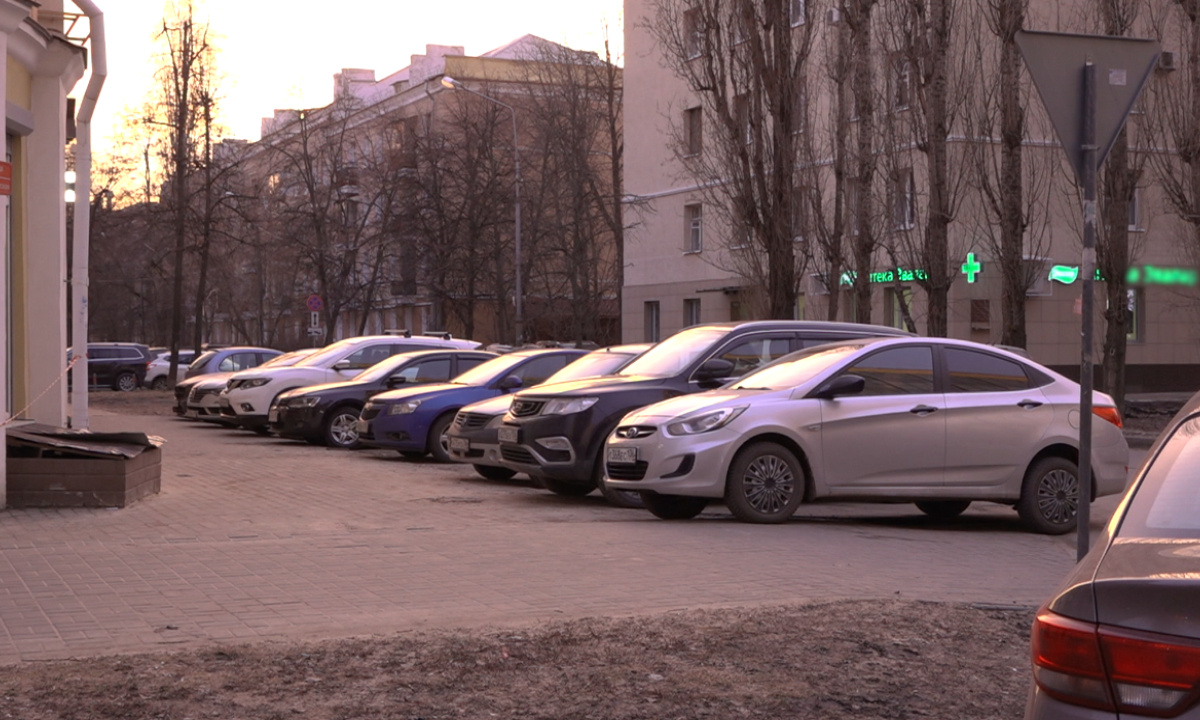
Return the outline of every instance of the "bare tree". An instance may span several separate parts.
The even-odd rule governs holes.
[[[813,46],[814,22],[819,13],[816,2],[774,2],[759,0],[654,0],[647,30],[656,40],[668,66],[700,101],[704,122],[715,130],[705,134],[702,151],[693,153],[684,142],[686,131],[679,118],[674,118],[679,162],[727,226],[726,261],[751,284],[765,286],[765,315],[775,318],[793,318],[802,274],[798,273],[793,229],[795,195],[801,158],[795,138],[803,123],[802,104],[807,61]]]

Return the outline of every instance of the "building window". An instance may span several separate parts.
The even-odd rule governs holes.
[[[794,27],[802,25],[806,22],[806,0],[789,0],[789,10],[791,25]]]
[[[1142,219],[1140,213],[1140,189],[1134,188],[1133,192],[1128,205],[1128,230],[1133,231],[1137,231],[1142,230]]]
[[[689,327],[700,324],[700,313],[701,301],[697,298],[689,298],[683,300],[683,327]]]
[[[738,322],[746,319],[742,304],[740,300],[731,300],[729,305],[730,311],[729,321]]]
[[[734,97],[734,113],[737,131],[742,135],[741,140],[746,144],[750,144],[753,139],[753,128],[750,107],[750,100],[749,95],[745,93],[741,93]]]
[[[804,132],[807,126],[808,97],[807,88],[802,77],[797,80],[797,84],[793,92],[793,104],[792,134],[798,134]]]
[[[851,235],[858,235],[860,231],[859,213],[860,205],[860,196],[859,187],[856,181],[850,180],[845,184],[845,209],[847,215],[845,226]]]
[[[912,299],[912,290],[908,287],[891,287],[885,289],[885,309],[887,324],[891,327],[902,329],[906,329],[905,314],[911,315]]]
[[[986,299],[972,299],[970,302],[970,329],[973,331],[989,331],[991,327],[990,322],[990,300]]]
[[[660,307],[658,301],[648,301],[644,303],[644,342],[655,343],[660,340]]]
[[[809,223],[809,211],[810,193],[809,188],[803,186],[793,187],[792,206],[792,216],[791,229],[794,242],[803,242],[808,235]]]
[[[702,205],[697,203],[684,206],[685,220],[685,238],[684,253],[699,253],[703,250],[702,242],[703,226]]]
[[[683,13],[685,41],[686,45],[685,49],[688,60],[701,56],[703,44],[703,33],[699,8],[690,8]]]
[[[685,154],[689,156],[699,155],[702,149],[702,111],[700,107],[695,107],[684,110],[684,132]]]
[[[912,98],[912,65],[910,60],[902,55],[895,55],[892,60],[892,105],[894,110],[903,110],[910,107]]]
[[[893,218],[895,230],[911,230],[915,225],[915,216],[916,204],[913,172],[911,168],[906,168],[899,171],[894,178],[893,197]]]
[[[1129,288],[1127,290],[1126,329],[1127,341],[1134,342],[1141,342],[1145,340],[1144,333],[1144,288]]]

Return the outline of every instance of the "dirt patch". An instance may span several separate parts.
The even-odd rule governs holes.
[[[683,612],[651,617],[594,619],[485,631],[404,633],[391,637],[294,644],[224,645],[196,651],[25,664],[0,668],[0,713],[25,720],[71,720],[169,718],[307,719],[564,718],[721,718],[857,720],[864,718],[1014,719],[1021,715],[1029,685],[1028,634],[1032,611],[930,603],[848,601],[787,607]]]
[[[128,392],[105,390],[90,391],[88,396],[89,408],[125,414],[144,415],[173,415],[173,391],[142,389]]]

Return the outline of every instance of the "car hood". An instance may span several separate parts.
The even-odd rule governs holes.
[[[554,397],[570,395],[591,395],[618,392],[631,387],[661,384],[664,379],[641,376],[602,376],[558,383],[540,385],[516,393],[521,397]]]
[[[311,395],[317,395],[327,392],[335,392],[341,390],[351,390],[371,384],[362,381],[346,380],[347,381],[334,382],[308,386],[290,391],[287,394],[291,397]]]
[[[706,392],[684,395],[657,402],[629,413],[621,424],[651,423],[704,411],[728,404],[739,404],[747,402],[753,397],[768,392],[757,390],[718,390]]]
[[[512,400],[512,395],[501,395],[490,398],[464,406],[460,411],[484,415],[495,416],[504,414],[510,407]]]
[[[325,379],[331,371],[324,368],[312,367],[274,367],[270,368],[255,368],[239,371],[233,374],[232,379],[236,380],[258,378],[269,378],[273,380],[298,380],[310,382],[318,382]]]
[[[377,403],[381,402],[390,403],[452,392],[478,389],[478,386],[466,385],[451,383],[441,383],[409,388],[400,388],[388,391],[372,396],[371,401]]]
[[[208,373],[192,377],[179,382],[176,387],[211,386],[224,386],[235,373],[229,372],[219,372],[217,373]]]

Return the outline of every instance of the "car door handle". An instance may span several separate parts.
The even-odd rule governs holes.
[[[925,416],[937,411],[938,408],[931,406],[923,405],[919,405],[912,408],[909,412],[921,416]]]
[[[1033,409],[1039,407],[1043,404],[1042,402],[1029,399],[1025,399],[1018,402],[1018,406],[1024,409],[1028,410]]]

